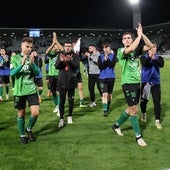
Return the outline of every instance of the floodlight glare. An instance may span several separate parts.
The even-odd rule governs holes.
[[[139,0],[130,0],[128,1],[132,4],[138,4],[139,2]]]

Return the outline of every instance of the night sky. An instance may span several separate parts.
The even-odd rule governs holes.
[[[65,1],[53,1],[49,0],[45,2],[39,3],[36,1],[29,0],[31,1],[23,1],[18,2],[10,1],[3,2],[3,7],[1,3],[0,22],[0,27],[9,28],[72,28],[99,28],[128,29],[133,27],[132,9],[129,3],[125,0],[103,0]],[[169,9],[168,0],[140,0],[141,17],[143,26],[158,24],[166,22],[170,22],[170,14]]]

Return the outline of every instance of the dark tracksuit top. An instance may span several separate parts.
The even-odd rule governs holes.
[[[116,56],[114,56],[116,55],[111,53],[108,55],[108,59],[106,62],[104,59],[104,54],[102,53],[99,57],[98,62],[98,66],[100,70],[99,79],[104,80],[102,79],[107,79],[107,78],[111,79],[115,78],[115,74],[114,69],[115,65],[118,60]]]
[[[79,57],[78,58],[76,54],[75,54],[73,54],[72,59],[70,61],[66,62],[65,61],[61,61],[59,57],[55,64],[55,68],[60,70],[59,71],[58,82],[59,88],[67,89],[71,88],[75,88],[77,85],[76,81],[75,80],[76,73],[79,68],[79,62],[80,64]]]
[[[140,59],[142,67],[141,74],[141,79],[142,83],[147,82],[151,83],[152,84],[160,84],[160,67],[163,67],[164,65],[164,61],[162,57],[157,55],[158,54],[155,54],[155,58],[154,60],[149,57],[148,54],[142,55]]]

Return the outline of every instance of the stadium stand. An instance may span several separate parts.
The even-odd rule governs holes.
[[[66,40],[70,39],[71,40],[77,37],[82,37],[82,46],[85,47],[92,43],[96,45],[99,49],[103,41],[110,41],[112,45],[115,49],[120,46],[121,42],[121,37],[122,33],[126,31],[130,31],[135,32],[135,30],[115,29],[102,29],[92,28],[77,29],[69,28],[71,29],[61,28],[35,28],[37,29],[29,28],[0,28],[0,45],[1,47],[5,47],[8,51],[16,51],[21,48],[20,47],[20,43],[21,39],[25,36],[34,36],[35,47],[37,47],[38,53],[42,54],[44,53],[51,42],[51,38],[52,32],[56,32],[58,36],[60,42],[62,43]],[[147,26],[143,28],[146,35],[151,39],[153,39],[157,41],[159,45],[159,51],[161,54],[170,55],[170,22],[166,23],[164,23],[160,24]],[[30,34],[31,30],[35,31]]]

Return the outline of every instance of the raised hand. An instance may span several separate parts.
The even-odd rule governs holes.
[[[58,37],[57,36],[57,35],[54,31],[52,35],[53,35],[53,42],[56,42]]]
[[[143,29],[141,24],[139,23],[138,22],[138,27],[136,28],[137,32],[138,37],[139,36],[142,36],[143,34]]]

